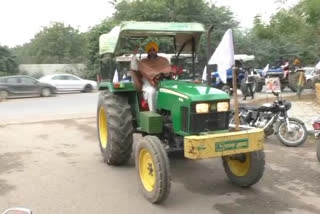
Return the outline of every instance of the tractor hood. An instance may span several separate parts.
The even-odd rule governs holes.
[[[229,95],[221,90],[206,86],[207,85],[193,83],[191,82],[183,81],[170,80],[166,81],[161,81],[159,85],[159,90],[160,92],[172,94],[186,99],[190,99],[191,102],[198,101],[224,100],[228,100],[230,99]]]

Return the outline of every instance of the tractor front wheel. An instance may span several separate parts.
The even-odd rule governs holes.
[[[265,156],[263,151],[257,151],[253,152],[246,153],[227,156],[222,157],[223,163],[224,168],[227,175],[231,182],[239,186],[244,187],[249,187],[253,185],[259,181],[263,175],[265,163]]]
[[[130,107],[128,103],[127,97],[119,95],[106,91],[102,91],[99,96],[97,112],[97,118],[98,134],[100,149],[102,153],[105,162],[110,165],[122,165],[128,161],[132,153],[133,133],[132,116]]]
[[[153,203],[160,203],[164,201],[168,197],[170,190],[171,183],[169,164],[169,160],[166,152],[161,142],[157,137],[153,136],[146,136],[138,143],[136,148],[135,157],[136,168],[139,176],[143,194],[146,199]]]

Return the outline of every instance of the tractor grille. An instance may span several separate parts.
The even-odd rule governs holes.
[[[229,123],[228,125],[229,117],[229,112],[209,112],[211,113],[203,114],[191,113],[190,124],[190,132],[193,133],[205,132],[219,130],[224,130],[228,129]]]
[[[231,112],[217,112],[216,106],[217,102],[212,101],[208,103],[211,105],[210,110],[208,113],[201,114],[197,113],[195,107],[197,103],[192,103],[190,109],[186,107],[181,107],[181,116],[182,114],[181,123],[181,130],[188,133],[192,134],[196,134],[201,132],[205,132],[221,130],[225,130],[229,128],[229,113]]]

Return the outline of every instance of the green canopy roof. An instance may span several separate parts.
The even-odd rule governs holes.
[[[205,30],[203,25],[199,23],[187,23],[165,22],[137,22],[131,21],[129,22],[124,22],[120,25],[113,28],[109,33],[101,35],[99,41],[99,53],[102,54],[111,53],[115,53],[119,42],[119,38],[124,38],[149,37],[165,36],[174,37],[175,41],[176,51],[179,51],[185,42],[190,40],[194,37],[196,48],[198,47],[199,41],[202,34]],[[185,45],[183,53],[189,53],[192,49],[192,45],[193,44],[189,43]]]

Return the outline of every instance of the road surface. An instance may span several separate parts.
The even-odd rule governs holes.
[[[3,124],[18,123],[22,122],[41,121],[52,120],[70,118],[75,118],[93,116],[95,115],[98,96],[98,92],[91,93],[81,93],[59,94],[55,96],[51,97],[45,97],[25,98],[9,99],[4,102],[0,102],[0,125]]]
[[[95,118],[63,120],[0,126],[0,209],[15,206],[23,206],[32,209],[35,214],[41,213],[50,214],[75,213],[79,214],[134,213],[146,214],[205,213],[257,213],[262,214],[279,213],[320,213],[320,164],[316,161],[315,146],[312,137],[304,146],[297,148],[288,148],[283,146],[273,137],[267,140],[266,147],[266,168],[265,173],[261,181],[250,189],[245,189],[234,186],[227,180],[219,158],[200,161],[193,161],[181,159],[171,159],[172,183],[171,193],[167,201],[161,205],[153,205],[144,199],[140,191],[134,161],[130,160],[128,165],[120,167],[111,167],[103,163],[100,153],[96,133]],[[140,136],[135,136],[135,141],[139,140]]]

